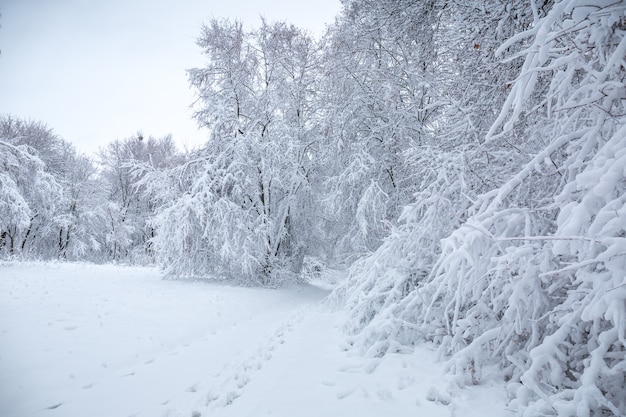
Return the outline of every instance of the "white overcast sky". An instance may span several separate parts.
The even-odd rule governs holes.
[[[44,122],[63,138],[73,143],[80,152],[93,153],[113,140],[126,138],[141,130],[145,135],[162,136],[170,133],[181,146],[194,147],[204,142],[207,133],[198,131],[189,111],[194,95],[188,84],[185,69],[203,65],[203,59],[195,40],[200,32],[200,25],[213,17],[237,18],[249,27],[258,26],[261,14],[270,21],[288,21],[319,36],[341,9],[340,0],[0,0],[0,113]]]

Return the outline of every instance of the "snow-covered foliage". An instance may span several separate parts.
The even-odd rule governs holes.
[[[3,257],[19,256],[23,258],[61,259],[145,263],[153,261],[149,242],[155,231],[146,225],[146,220],[154,211],[144,189],[137,184],[141,176],[134,173],[135,167],[143,164],[163,168],[180,162],[171,137],[159,139],[149,138],[143,142],[133,138],[123,141],[115,141],[101,151],[99,167],[89,158],[76,152],[73,147],[40,122],[27,122],[11,116],[1,116],[0,121],[1,160],[0,178],[3,196],[0,200],[2,241],[0,248]]]
[[[0,125],[0,197],[0,254],[4,257],[9,257],[42,251],[47,249],[46,241],[55,235],[55,223],[58,212],[58,204],[62,196],[62,191],[60,186],[53,176],[46,172],[44,162],[38,157],[35,149],[24,144],[17,144],[15,138],[33,126],[26,127],[19,122],[15,127],[15,121],[9,118],[3,118]]]
[[[430,3],[410,1],[392,2],[367,1],[363,2],[346,2],[345,11],[329,34],[325,47],[323,95],[325,171],[326,180],[324,194],[326,217],[332,221],[335,244],[333,249],[337,258],[357,256],[377,248],[390,230],[391,222],[397,218],[400,208],[411,200],[411,178],[403,152],[418,144],[427,142],[431,136],[433,115],[442,107],[427,79],[432,49],[429,44],[432,35],[428,28],[410,23],[430,14],[432,10]]]
[[[153,222],[158,231],[154,240],[156,249],[161,259],[174,275],[213,275],[233,278],[242,277],[249,281],[272,285],[300,269],[310,224],[306,216],[309,191],[309,176],[315,164],[312,152],[316,144],[314,109],[311,99],[314,89],[317,48],[306,35],[294,27],[283,24],[263,24],[257,32],[245,32],[240,23],[214,20],[206,26],[198,42],[208,60],[206,68],[189,70],[190,80],[199,93],[199,109],[196,115],[197,121],[211,130],[211,137],[202,149],[190,156],[190,160],[172,171],[181,192],[160,210]]]
[[[149,172],[162,171],[177,165],[182,159],[170,135],[160,138],[149,137],[145,138],[139,131],[135,136],[122,140],[116,140],[100,151],[101,180],[106,202],[101,208],[102,217],[101,244],[106,253],[106,258],[116,261],[144,264],[154,262],[154,254],[151,240],[155,235],[154,227],[148,221],[155,213],[158,203],[155,199],[155,191],[142,178]],[[164,189],[164,183],[157,182],[160,189]]]
[[[62,210],[57,219],[59,258],[74,260],[81,259],[100,260],[102,245],[100,237],[102,230],[100,226],[103,222],[102,202],[105,198],[102,185],[98,178],[96,168],[88,157],[71,152],[65,160],[66,172],[54,176],[60,183],[63,189]]]
[[[351,281],[336,294],[348,301],[356,344],[375,357],[425,338],[439,343],[460,383],[480,383],[484,366],[497,363],[509,381],[513,404],[525,415],[596,416],[623,415],[626,409],[626,359],[626,226],[625,195],[626,179],[625,60],[626,52],[624,4],[617,2],[560,1],[540,9],[534,2],[528,6],[534,18],[533,24],[501,45],[496,52],[505,56],[505,63],[523,57],[523,63],[501,110],[477,149],[508,163],[482,165],[480,175],[502,181],[476,197],[459,185],[477,161],[455,165],[458,172],[453,181],[404,210],[404,223],[377,252],[353,266]],[[422,202],[445,197],[453,207],[449,233],[422,208]],[[445,233],[441,246],[422,238]],[[523,48],[509,56],[506,52],[520,43]],[[426,203],[438,211],[440,203]],[[470,159],[480,154],[468,153]]]
[[[97,259],[100,249],[98,225],[101,221],[100,204],[103,200],[93,164],[86,156],[78,155],[70,144],[57,136],[41,122],[27,122],[11,116],[3,116],[0,120],[0,138],[3,142],[0,174],[2,178],[4,198],[0,199],[4,212],[2,216],[2,256],[19,256],[27,258]]]
[[[359,330],[370,321],[398,316],[397,305],[431,270],[441,251],[440,241],[467,220],[469,210],[480,194],[500,185],[522,160],[511,155],[515,149],[494,149],[481,146],[508,93],[508,80],[515,75],[519,60],[502,65],[495,55],[496,47],[514,33],[514,28],[527,28],[531,21],[522,6],[497,2],[486,8],[480,4],[456,3],[449,5],[437,2],[423,3],[421,9],[409,7],[409,2],[402,7],[393,3],[351,2],[351,11],[366,15],[362,19],[378,22],[373,28],[383,27],[392,39],[404,38],[402,45],[418,43],[431,59],[422,64],[420,74],[422,84],[430,87],[429,95],[420,102],[428,104],[429,124],[414,123],[421,129],[407,134],[409,140],[401,154],[406,173],[401,192],[410,195],[412,203],[405,206],[399,218],[399,225],[373,256],[360,259],[354,264],[350,281],[337,294],[347,291],[361,296],[349,299],[355,315],[353,322]],[[423,29],[411,26],[412,31],[395,20],[407,15],[409,9],[415,14],[410,21],[424,22]],[[382,112],[395,113],[397,106],[394,102],[381,102]],[[377,338],[374,324],[363,331],[369,335],[364,339]],[[361,309],[362,302],[371,298],[377,300],[369,309]],[[389,343],[385,334],[380,334],[381,349]],[[380,279],[381,273],[390,279]],[[415,62],[409,62],[409,67],[416,66]]]

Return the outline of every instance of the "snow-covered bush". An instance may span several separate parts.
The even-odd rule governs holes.
[[[404,225],[377,252],[354,267],[351,282],[336,294],[348,300],[356,344],[374,356],[424,338],[439,343],[459,383],[480,383],[482,370],[489,364],[498,364],[509,383],[514,405],[523,415],[596,416],[622,415],[626,413],[626,162],[626,65],[625,12],[624,2],[572,0],[545,5],[545,16],[535,3],[529,4],[535,23],[503,44],[497,51],[502,54],[521,41],[524,48],[507,59],[524,58],[519,75],[511,84],[507,100],[478,150],[513,160],[504,165],[484,166],[483,175],[502,179],[495,188],[476,197],[471,194],[463,215],[451,218],[453,228],[443,241],[434,263],[409,261],[419,255],[424,250],[410,230],[430,228],[430,219],[418,211],[412,226]],[[416,281],[410,272],[423,270]],[[463,208],[457,196],[455,208]],[[439,194],[450,195],[444,187]]]

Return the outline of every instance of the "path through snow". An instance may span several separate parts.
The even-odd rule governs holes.
[[[312,286],[298,286],[276,290],[234,287],[200,282],[164,281],[156,269],[76,264],[28,264],[0,263],[0,415],[8,417],[101,417],[300,416],[451,416],[507,416],[500,387],[475,387],[449,399],[442,382],[442,365],[435,364],[433,352],[422,348],[412,355],[391,355],[377,367],[343,349],[344,338],[338,328],[340,317],[322,302],[328,291]]]

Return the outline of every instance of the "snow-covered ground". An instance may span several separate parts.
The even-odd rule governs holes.
[[[275,290],[234,287],[203,282],[165,281],[157,269],[79,264],[0,263],[0,417],[36,417],[221,416],[425,416],[511,416],[504,406],[504,393],[501,385],[474,387],[447,393],[442,364],[436,363],[434,353],[425,347],[410,355],[389,355],[381,362],[362,359],[347,350],[339,325],[342,317],[323,302],[329,291],[315,286],[297,286]]]

